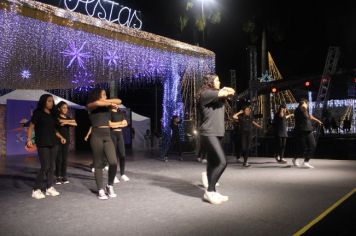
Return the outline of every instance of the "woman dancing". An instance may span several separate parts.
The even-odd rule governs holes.
[[[220,204],[228,200],[228,196],[224,196],[217,192],[215,188],[216,184],[227,166],[226,158],[220,141],[224,135],[225,131],[224,118],[224,100],[229,96],[233,96],[235,93],[234,89],[226,87],[220,89],[220,84],[219,77],[214,74],[210,74],[203,77],[203,84],[197,96],[197,100],[199,104],[199,110],[201,114],[201,120],[202,118],[200,129],[201,141],[204,149],[206,149],[207,155],[207,167],[208,187],[204,194],[203,199],[212,204]]]
[[[122,131],[122,129],[128,125],[123,113],[119,110],[115,108],[111,110],[111,122],[110,120],[111,134],[112,138],[115,148],[117,157],[119,160],[121,180],[124,181],[129,181],[130,179],[126,176],[125,171],[125,161],[126,157],[125,152],[125,143]],[[115,183],[117,183],[121,181],[115,176],[114,184]]]
[[[94,160],[95,176],[98,192],[98,198],[102,200],[108,199],[108,196],[113,198],[117,196],[114,191],[113,184],[117,169],[117,162],[114,144],[111,137],[110,128],[109,124],[111,119],[110,109],[115,108],[117,109],[119,104],[121,104],[121,99],[107,99],[105,90],[101,89],[94,89],[90,95],[87,106],[89,112],[89,116],[92,126],[92,132],[90,142],[93,153]],[[109,162],[108,179],[108,183],[106,186],[107,196],[104,189],[103,182],[103,171],[105,158]]]
[[[281,105],[278,110],[274,117],[274,121],[273,122],[274,126],[274,130],[277,150],[275,154],[276,161],[279,163],[286,163],[286,159],[285,161],[284,156],[286,145],[286,141],[288,136],[287,131],[287,119],[288,119],[294,116],[294,114],[290,114],[288,115],[286,114],[287,110],[285,105]]]
[[[234,119],[238,122],[239,128],[239,134],[241,153],[244,159],[243,166],[246,167],[250,167],[250,164],[248,163],[249,151],[250,153],[251,144],[253,137],[253,126],[262,129],[262,128],[259,124],[255,122],[253,117],[252,115],[252,111],[250,106],[246,106],[244,109],[233,115],[233,119]]]
[[[58,122],[57,129],[61,136],[65,138],[66,141],[65,144],[59,143],[58,148],[58,153],[56,161],[56,184],[65,184],[69,183],[69,182],[67,178],[67,162],[69,150],[70,138],[70,134],[69,130],[71,126],[72,127],[77,126],[77,125],[76,121],[68,116],[68,106],[66,102],[62,101],[58,103],[57,107],[58,117],[57,115]]]
[[[316,146],[315,139],[313,133],[313,127],[311,122],[314,121],[320,125],[324,124],[308,112],[308,100],[303,99],[299,102],[299,106],[296,109],[294,113],[295,123],[295,132],[300,145],[302,146],[304,161],[301,167],[310,169],[315,168],[309,162],[314,153]],[[300,166],[297,158],[292,159],[292,164],[297,167]]]
[[[60,139],[61,144],[65,144],[66,140],[56,129],[56,120],[53,113],[54,101],[52,95],[48,94],[43,94],[38,101],[37,108],[34,112],[31,119],[27,133],[27,141],[26,145],[29,149],[33,147],[32,138],[33,128],[35,131],[35,144],[36,144],[41,167],[36,179],[32,193],[32,197],[36,199],[41,199],[45,198],[45,195],[56,196],[61,195],[53,186],[54,166],[58,151],[57,139]],[[45,180],[46,186],[45,194],[41,191]]]

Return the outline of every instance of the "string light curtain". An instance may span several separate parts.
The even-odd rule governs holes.
[[[0,4],[0,87],[4,89],[73,89],[78,93],[86,92],[93,88],[95,84],[116,80],[123,84],[138,83],[147,84],[159,80],[163,85],[164,90],[163,101],[162,129],[164,137],[164,143],[168,143],[170,135],[169,120],[172,115],[183,116],[184,108],[182,104],[181,78],[184,76],[192,79],[201,80],[201,75],[215,71],[215,54],[209,50],[135,29],[108,22],[78,13],[73,12],[30,0],[3,0]]]

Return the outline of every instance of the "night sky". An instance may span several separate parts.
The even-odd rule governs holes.
[[[218,9],[221,13],[221,21],[218,25],[207,24],[205,47],[216,53],[216,64],[217,72],[223,81],[229,82],[229,69],[236,69],[240,87],[245,88],[248,77],[248,64],[246,46],[255,44],[260,51],[261,45],[261,33],[263,28],[267,29],[267,46],[282,74],[285,78],[299,76],[322,73],[328,46],[341,46],[342,55],[340,63],[340,67],[353,70],[356,66],[356,5],[354,0],[332,1],[309,1],[305,0],[293,1],[271,0],[210,0],[214,3],[206,3],[205,8],[207,13],[212,9]],[[186,0],[113,0],[123,5],[141,11],[143,22],[143,30],[192,44],[201,43],[201,33],[196,31],[193,26],[195,20],[191,19],[183,33],[179,33],[178,18],[184,11]],[[252,20],[256,25],[254,34],[257,38],[256,42],[251,42],[250,35],[243,31],[243,25]],[[40,0],[54,5],[63,6],[63,0]],[[193,0],[195,7],[195,14],[200,14],[200,0]]]
[[[258,51],[261,46],[261,33],[263,26],[267,29],[267,47],[284,77],[291,77],[322,73],[329,44],[341,47],[342,55],[340,62],[341,68],[352,69],[356,67],[356,6],[353,0],[324,2],[320,1],[299,1],[235,0],[215,0],[215,4],[207,4],[206,9],[213,7],[220,9],[222,17],[221,23],[217,25],[208,25],[207,32],[206,47],[216,53],[217,65],[217,72],[223,81],[228,82],[229,69],[236,69],[240,85],[244,88],[248,79],[247,56],[246,47],[252,44],[257,45]],[[193,43],[192,32],[185,32],[184,37],[179,34],[177,23],[179,12],[182,12],[183,0],[173,0],[137,1],[127,0],[122,2],[142,11],[144,22],[144,30],[186,42]],[[252,19],[256,25],[257,42],[251,43],[249,35],[243,31],[243,24]],[[199,0],[194,3],[200,4]]]

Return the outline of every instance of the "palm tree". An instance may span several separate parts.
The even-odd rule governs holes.
[[[180,34],[182,35],[184,31],[187,27],[189,23],[193,24],[194,22],[193,29],[196,30],[202,33],[202,43],[204,46],[205,36],[205,32],[209,24],[211,25],[215,25],[220,23],[221,21],[221,14],[220,10],[216,8],[212,8],[202,12],[199,4],[194,4],[196,3],[192,0],[188,0],[184,1],[184,8],[183,12],[179,15],[179,22],[178,22]],[[195,36],[194,40],[196,44],[198,41]],[[194,31],[193,34],[195,33]]]

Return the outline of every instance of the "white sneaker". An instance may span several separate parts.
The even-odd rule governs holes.
[[[298,167],[300,166],[299,161],[295,158],[293,158],[292,161],[293,166]]]
[[[98,192],[98,198],[101,200],[107,200],[108,198],[108,196],[106,195],[104,190],[102,189],[101,188]]]
[[[61,194],[53,187],[49,187],[51,188],[46,189],[46,195],[55,196],[57,196]]]
[[[106,171],[110,170],[109,169],[109,166],[105,166],[104,169]]]
[[[120,179],[126,182],[130,180],[126,175],[122,175]]]
[[[206,159],[202,159],[201,163],[204,164],[208,163],[207,162],[207,160]]]
[[[213,192],[205,191],[203,198],[206,201],[212,204],[217,205],[221,204],[222,203],[222,199],[215,193],[217,192]]]
[[[204,188],[208,188],[208,183],[207,172],[202,172],[202,183],[204,187]]]
[[[219,192],[215,192],[216,195],[220,198],[222,202],[225,202],[229,200],[229,197],[221,194]]]
[[[315,167],[311,165],[310,166],[309,162],[304,162],[301,167],[304,168],[312,169]]]
[[[114,184],[120,183],[120,180],[115,176],[114,180]]]
[[[39,189],[35,190],[33,190],[32,193],[32,198],[39,199],[44,199],[45,197],[45,196],[41,190]]]
[[[115,194],[114,189],[112,185],[107,185],[106,188],[107,192],[109,197],[113,198],[117,197],[117,194]]]
[[[94,173],[95,173],[95,168],[91,168],[91,172]]]

